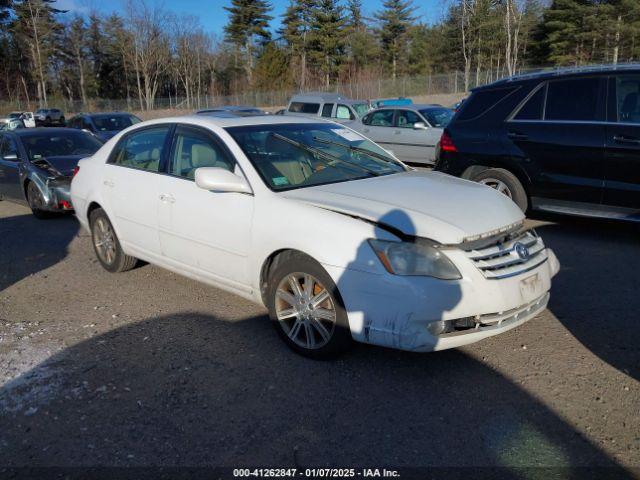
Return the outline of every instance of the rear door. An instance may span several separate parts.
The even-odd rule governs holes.
[[[624,215],[640,215],[640,74],[621,74],[610,77],[609,82],[608,122],[606,129],[605,154],[605,175],[603,205],[621,208],[620,213]]]
[[[602,199],[604,176],[605,97],[606,77],[587,77],[553,80],[539,84],[517,111],[506,123],[506,139],[515,161],[529,174],[531,180],[530,193],[533,205],[543,208],[551,203],[554,207],[581,208],[589,205],[599,205]]]
[[[20,162],[18,150],[15,140],[10,134],[2,134],[0,137],[0,197],[17,201],[24,200],[20,179]]]
[[[107,212],[122,243],[128,251],[142,252],[142,259],[145,255],[156,256],[160,254],[160,246],[158,232],[159,180],[161,169],[167,153],[167,143],[170,139],[169,134],[173,126],[168,124],[150,126],[136,130],[124,136],[118,143],[111,155],[105,169],[102,188],[104,197],[108,204]]]

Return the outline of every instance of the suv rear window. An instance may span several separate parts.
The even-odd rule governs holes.
[[[505,98],[511,93],[517,89],[513,86],[504,88],[477,91],[472,94],[469,99],[464,102],[459,113],[458,120],[464,121],[475,118],[483,114],[498,103]]]
[[[565,120],[582,121],[597,120],[599,86],[600,82],[600,78],[582,78],[580,79],[561,80],[549,82],[547,89],[547,96],[545,112],[545,120]]]
[[[289,107],[289,111],[292,112],[300,113],[317,114],[320,108],[320,104],[315,103],[292,102]]]

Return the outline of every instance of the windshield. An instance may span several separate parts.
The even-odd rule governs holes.
[[[90,134],[80,131],[69,130],[68,132],[42,133],[21,136],[21,139],[30,160],[37,160],[44,157],[64,156],[73,155],[91,155],[103,145]]]
[[[132,115],[101,115],[99,116],[93,116],[92,119],[98,131],[120,131],[132,125],[140,122],[140,119]]]
[[[341,182],[381,175],[386,175],[406,171],[405,167],[377,145],[352,131],[334,124],[276,124],[226,128],[250,160],[265,182],[272,190],[281,191],[310,186]]]
[[[363,104],[353,104],[351,105],[357,114],[359,118],[362,118],[369,110],[369,105],[365,103],[361,103]]]
[[[432,127],[441,128],[446,127],[449,123],[453,115],[453,111],[449,109],[443,108],[433,108],[429,109],[421,110],[420,112],[426,119]]]

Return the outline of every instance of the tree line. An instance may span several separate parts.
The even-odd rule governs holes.
[[[379,8],[367,17],[359,0],[291,0],[283,15],[276,17],[269,0],[226,0],[227,24],[219,35],[208,33],[197,18],[168,12],[143,0],[129,0],[121,13],[77,15],[57,8],[55,0],[0,0],[0,53],[1,57],[0,99],[47,105],[54,99],[88,102],[92,98],[127,98],[136,109],[151,109],[158,97],[178,97],[187,109],[202,95],[227,95],[250,91],[329,89],[337,84],[462,71],[465,89],[479,82],[483,71],[495,71],[496,77],[515,73],[529,67],[577,65],[636,61],[640,53],[640,0],[448,0],[445,17],[429,25],[422,20],[413,0],[381,0]]]

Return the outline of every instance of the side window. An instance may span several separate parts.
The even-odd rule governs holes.
[[[233,172],[234,166],[234,162],[218,143],[212,139],[211,135],[197,129],[179,126],[175,133],[169,169],[170,174],[190,179],[194,179],[196,169],[202,167],[214,167],[223,168]]]
[[[167,124],[162,126],[148,128],[129,134],[119,143],[112,155],[110,163],[127,167],[155,172],[159,172],[160,162],[166,137],[170,127]]]
[[[529,98],[512,119],[516,120],[541,120],[543,115],[543,110],[546,92],[546,84],[538,88]]]
[[[289,107],[289,111],[298,113],[317,114],[320,108],[320,103],[310,103],[296,102],[292,102]]]
[[[326,117],[329,118],[331,117],[334,104],[332,103],[327,103],[323,105],[322,112],[322,117]]]
[[[517,89],[514,87],[508,87],[506,88],[502,88],[487,90],[480,90],[472,93],[470,97],[462,104],[457,118],[461,121],[474,119],[485,113],[506,98]]]
[[[396,119],[397,127],[402,128],[413,128],[414,124],[420,122],[424,122],[415,112],[407,110],[399,110]]]
[[[355,118],[351,111],[347,106],[343,105],[338,105],[337,107],[336,114],[336,118],[341,119],[345,119],[354,120]]]
[[[577,79],[552,81],[548,83],[545,111],[545,120],[563,120],[584,121],[597,120],[600,78],[583,78]]]
[[[378,110],[370,114],[369,122],[368,124],[372,126],[377,126],[392,127],[393,123],[394,110]]]
[[[616,86],[616,100],[617,122],[640,123],[640,75],[617,76],[615,80]]]
[[[14,155],[17,157],[18,153],[17,147],[13,139],[5,135],[0,140],[0,154],[3,158],[7,156]],[[17,158],[13,160],[17,162]]]

